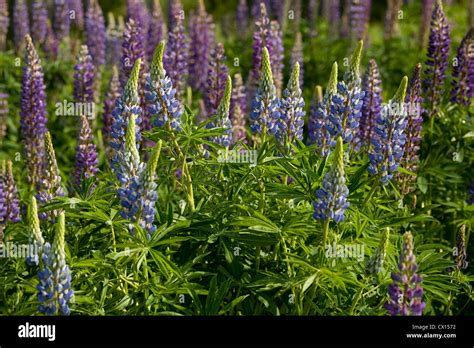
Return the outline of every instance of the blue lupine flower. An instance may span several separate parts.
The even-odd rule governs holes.
[[[394,173],[397,171],[398,165],[403,156],[406,137],[404,132],[407,124],[406,110],[403,106],[407,85],[408,79],[405,75],[394,97],[383,109],[375,121],[375,125],[374,132],[369,150],[369,173],[373,175],[380,175],[380,182],[384,185],[392,178]]]
[[[153,59],[150,68],[150,73],[145,86],[145,95],[148,112],[152,120],[152,124],[157,127],[171,127],[172,130],[181,131],[181,117],[183,108],[176,96],[176,91],[170,78],[166,73],[163,67],[163,56],[165,49],[165,44],[162,40],[155,51]]]
[[[301,140],[303,137],[304,115],[305,117],[304,107],[305,103],[302,97],[302,92],[299,83],[299,63],[296,61],[287,87],[284,91],[280,106],[280,116],[278,120],[276,120],[275,133],[277,140],[281,143],[288,141],[288,143],[292,143],[296,139]]]
[[[263,52],[262,69],[260,83],[255,96],[252,101],[250,117],[251,125],[251,129],[253,133],[257,133],[264,134],[268,132],[271,132],[274,126],[273,120],[279,118],[279,110],[280,102],[276,95],[276,91],[271,70],[269,54],[267,48],[263,47]]]
[[[216,118],[212,121],[207,124],[206,128],[224,128],[225,130],[224,134],[216,136],[211,138],[211,141],[226,147],[230,146],[232,139],[232,126],[231,122],[229,118],[230,102],[232,91],[232,82],[230,76],[227,76],[227,80],[225,89],[224,94],[221,100],[217,110]]]
[[[349,191],[346,185],[346,181],[344,175],[344,161],[343,142],[341,137],[337,137],[333,163],[330,169],[326,174],[323,180],[322,187],[316,191],[318,199],[313,205],[314,207],[314,212],[313,217],[318,220],[326,220],[331,219],[338,223],[344,220],[344,211],[349,205],[347,198]]]
[[[38,274],[39,280],[37,287],[39,304],[38,311],[49,315],[61,314],[66,315],[70,314],[69,302],[73,295],[73,291],[71,288],[71,273],[66,263],[65,246],[65,216],[63,211],[59,215],[55,238],[52,246],[47,242],[43,245],[41,257],[42,262],[41,269]]]

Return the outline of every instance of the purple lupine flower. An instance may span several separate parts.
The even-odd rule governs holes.
[[[20,212],[20,202],[17,187],[14,180],[11,161],[2,161],[0,172],[0,240],[3,240],[3,232],[5,225],[9,222],[15,223],[21,221]]]
[[[233,144],[240,140],[245,143],[247,134],[246,129],[247,100],[245,88],[241,74],[236,73],[234,76],[233,88],[231,98],[229,117],[230,117],[232,124],[232,129],[233,133],[232,138]]]
[[[344,212],[349,206],[347,199],[349,193],[344,174],[344,154],[342,137],[337,138],[333,161],[331,167],[324,177],[321,188],[316,191],[317,201],[313,202],[314,210],[313,218],[317,220],[327,220],[331,219],[338,223],[344,221]]]
[[[349,23],[351,29],[352,37],[358,40],[364,39],[367,33],[368,28],[369,24],[371,7],[371,0],[351,0],[349,14]]]
[[[303,88],[304,76],[304,69],[303,52],[303,48],[302,37],[301,32],[297,32],[295,39],[295,40],[291,53],[290,62],[290,66],[294,66],[298,61],[300,73],[299,74],[299,83],[301,88]]]
[[[280,96],[281,94],[283,83],[283,70],[284,66],[283,62],[284,58],[284,50],[282,38],[282,32],[279,23],[276,21],[272,21],[270,27],[270,31],[268,40],[267,47],[270,53],[270,59],[277,95]]]
[[[53,199],[59,196],[64,196],[64,192],[61,183],[61,178],[51,137],[50,133],[47,131],[44,137],[45,153],[45,159],[44,159],[41,167],[42,171],[40,180],[37,185],[38,192],[36,195],[37,202],[41,205],[48,203]],[[49,217],[53,218],[57,216],[58,212],[56,210],[49,213],[40,213],[40,219],[45,220]]]
[[[466,247],[466,237],[465,233],[466,225],[463,224],[459,229],[457,234],[455,251],[453,254],[453,260],[455,265],[455,269],[457,270],[466,269],[468,266]]]
[[[68,0],[69,2],[69,10],[72,11],[73,15],[71,25],[80,30],[83,30],[84,26],[84,16],[83,1],[81,0]]]
[[[184,93],[186,81],[188,73],[188,62],[189,50],[188,41],[184,29],[183,19],[181,15],[176,16],[170,29],[168,41],[164,58],[164,67],[176,89],[179,98]]]
[[[129,19],[126,25],[123,36],[122,51],[122,58],[121,83],[124,87],[130,76],[132,70],[136,61],[140,59],[142,65],[140,71],[142,75],[143,71],[143,61],[144,53],[143,38],[143,34],[140,28],[137,23],[134,19]]]
[[[14,4],[13,13],[15,14],[13,17],[13,37],[15,45],[16,50],[19,51],[24,43],[25,37],[29,32],[29,19],[27,5],[25,0],[15,0]]]
[[[6,0],[0,0],[0,51],[4,51],[6,48],[6,40],[8,31],[8,27],[10,22],[9,17],[8,5],[8,1]]]
[[[28,34],[25,39],[26,42],[25,47],[26,50],[23,71],[21,91],[20,121],[21,125],[20,129],[25,149],[26,163],[28,174],[28,182],[33,185],[37,184],[40,178],[41,172],[41,165],[44,154],[44,136],[47,130],[46,125],[47,120],[46,115],[46,99],[45,88],[43,80],[43,71],[40,60],[31,39]]]
[[[137,141],[141,141],[141,134],[139,125],[141,124],[141,116],[142,110],[140,104],[140,100],[138,92],[139,75],[140,73],[141,60],[140,58],[136,60],[127,82],[122,93],[121,97],[117,99],[115,107],[112,113],[113,118],[110,136],[111,140],[109,145],[112,150],[112,168],[117,175],[120,174],[116,165],[117,161],[117,156],[124,152],[124,139],[130,118],[132,115],[136,118],[134,122],[137,124],[135,137]],[[139,147],[137,143],[137,152]]]
[[[81,117],[81,125],[76,148],[75,165],[75,171],[74,173],[76,186],[80,186],[83,179],[89,179],[95,176],[98,170],[98,158],[96,146],[93,142],[92,132],[87,117],[83,115]]]
[[[147,8],[144,0],[127,0],[127,21],[132,19],[136,22],[138,27],[142,33],[142,45],[146,52],[147,48],[147,37],[149,29],[150,19],[150,15]]]
[[[218,108],[221,100],[224,94],[228,73],[228,69],[225,63],[226,59],[224,47],[223,43],[218,43],[212,51],[210,60],[209,61],[209,68],[207,74],[206,73],[207,78],[204,98],[207,116],[211,117],[216,114]]]
[[[273,80],[269,54],[267,48],[263,46],[261,70],[262,68],[260,83],[255,96],[252,100],[250,118],[252,133],[260,133],[264,139],[268,133],[271,132],[274,126],[273,120],[279,118],[279,112],[280,102],[276,95],[276,89]]]
[[[52,247],[48,241],[43,246],[41,252],[41,271],[38,272],[39,282],[37,286],[39,303],[38,311],[49,315],[63,315],[68,316],[70,313],[69,303],[74,293],[71,287],[71,272],[66,262],[65,243],[65,213],[61,212],[58,219],[54,241]]]
[[[337,92],[338,74],[338,67],[337,62],[334,62],[332,68],[328,84],[323,98],[318,94],[320,93],[316,87],[315,97],[312,104],[309,117],[308,127],[311,143],[318,144],[316,152],[322,156],[326,156],[329,152],[330,147],[334,145],[329,130],[332,101]]]
[[[262,8],[262,3],[265,7],[265,16],[267,13],[267,9],[268,11],[271,7],[270,0],[252,0],[251,15],[255,20],[263,15]]]
[[[262,52],[264,48],[268,49],[270,54],[270,49],[268,46],[268,38],[270,34],[271,27],[270,26],[270,21],[267,15],[265,4],[263,2],[259,5],[261,6],[260,15],[259,19],[255,23],[256,27],[255,31],[253,35],[253,43],[252,47],[253,51],[252,60],[252,69],[250,73],[250,84],[252,88],[254,85],[259,83],[260,79],[260,75],[262,70]],[[249,91],[252,92],[253,90]]]
[[[385,16],[384,27],[384,37],[386,41],[399,33],[398,18],[402,5],[402,0],[389,0]]]
[[[428,104],[428,113],[429,117],[433,117],[438,112],[438,105],[441,101],[445,78],[445,73],[448,65],[450,42],[450,31],[448,22],[444,13],[441,0],[437,0],[433,12],[432,16],[426,67],[424,72],[425,78],[423,82],[423,86]]]
[[[120,97],[120,93],[121,89],[118,70],[116,66],[113,66],[112,70],[112,74],[105,97],[104,101],[103,124],[102,132],[107,154],[107,157],[110,161],[112,157],[111,149],[109,145],[112,140],[111,136],[112,132],[113,119],[113,111],[115,107],[117,101]]]
[[[421,137],[422,124],[423,122],[421,106],[422,102],[421,87],[421,71],[422,67],[420,63],[418,63],[415,68],[408,87],[405,99],[405,103],[407,106],[407,124],[405,132],[406,138],[406,142],[404,148],[404,153],[400,164],[403,168],[415,173],[417,172],[419,161],[419,152],[422,138]],[[401,193],[406,194],[412,191],[413,189],[412,185],[416,178],[415,176],[398,173],[397,174],[398,181],[401,182]]]
[[[368,170],[371,175],[377,175],[382,185],[387,184],[397,170],[399,163],[403,156],[406,139],[405,130],[407,123],[406,110],[404,104],[408,79],[405,75],[395,95],[383,108],[379,116],[375,121],[375,125],[369,149],[369,160],[370,162]]]
[[[43,48],[45,52],[50,60],[56,60],[58,55],[59,47],[59,42],[52,28],[52,26],[50,21],[48,18],[47,23],[47,32],[44,44],[43,43]]]
[[[106,53],[106,35],[105,22],[102,10],[97,0],[90,0],[86,13],[85,20],[86,43],[93,61],[96,68],[98,68],[105,63]]]
[[[212,137],[210,140],[215,143],[220,145],[226,147],[230,146],[232,142],[232,126],[231,122],[229,118],[230,102],[232,91],[232,81],[229,75],[226,80],[225,90],[215,114],[210,117],[216,117],[206,125],[206,128],[224,128],[224,134]]]
[[[275,0],[271,0],[270,3],[270,12],[272,13],[273,17],[277,19],[281,27],[283,27],[283,23],[285,18],[286,13],[285,12],[287,3],[285,2],[287,1]]]
[[[474,95],[474,30],[472,27],[461,42],[460,46],[459,46],[456,58],[456,64],[453,65],[453,71],[452,75],[453,77],[451,93],[451,102],[467,106],[471,105],[471,100]]]
[[[32,4],[31,15],[31,35],[33,40],[35,44],[40,45],[45,41],[47,33],[47,22],[48,14],[47,3],[43,0],[34,0]]]
[[[59,41],[61,41],[69,36],[70,27],[69,0],[53,0],[54,5],[53,8],[54,8],[53,15],[53,28],[56,36]]]
[[[149,24],[147,36],[147,50],[146,48],[147,56],[147,60],[150,64],[153,58],[154,52],[156,48],[162,40],[166,37],[167,33],[166,24],[160,4],[160,0],[154,0],[152,9],[151,14],[149,20]]]
[[[352,56],[350,64],[344,75],[344,81],[337,83],[337,93],[332,97],[331,104],[331,110],[329,116],[329,121],[326,126],[332,137],[331,144],[335,143],[334,139],[341,134],[345,143],[351,143],[359,128],[359,123],[361,115],[362,100],[365,94],[361,89],[361,80],[359,74],[360,61],[363,43],[360,41]]]
[[[362,87],[364,94],[363,102],[361,110],[361,115],[358,134],[355,138],[355,146],[356,150],[369,145],[373,135],[376,120],[380,115],[382,103],[382,95],[381,76],[375,60],[371,59],[369,62],[368,66],[363,78]]]
[[[120,60],[122,56],[122,44],[123,30],[118,25],[112,12],[108,12],[108,25],[106,31],[106,62],[110,65],[115,66],[120,64]]]
[[[426,43],[427,29],[429,28],[430,20],[431,17],[433,12],[433,7],[435,3],[435,0],[422,0],[422,14],[420,23],[419,34],[420,47],[425,47]]]
[[[248,29],[249,15],[249,11],[247,3],[247,0],[239,0],[239,3],[237,8],[236,19],[236,27],[240,29],[236,33],[242,38],[246,36],[245,34],[248,32],[247,27]]]
[[[82,45],[79,54],[77,63],[74,67],[74,101],[82,103],[94,103],[94,67],[91,55],[89,55],[88,47],[86,45]]]
[[[418,269],[415,256],[413,251],[414,247],[412,232],[406,232],[403,236],[403,243],[398,266],[398,272],[392,272],[391,277],[393,281],[388,287],[390,299],[384,306],[392,316],[400,315],[405,316],[421,316],[425,307],[423,300],[423,288],[419,285],[422,281],[422,277],[416,273]]]
[[[168,0],[168,27],[170,31],[175,25],[176,20],[176,16],[180,17],[180,19],[184,21],[184,15],[185,15],[183,7],[181,0]]]
[[[189,72],[190,86],[202,92],[206,92],[207,81],[206,76],[210,70],[209,66],[210,62],[210,52],[215,43],[214,26],[212,16],[207,13],[204,5],[204,1],[200,0],[197,13],[193,13],[190,17],[189,24],[190,39],[189,66]]]
[[[7,122],[9,110],[8,101],[8,94],[0,92],[0,145],[6,135],[7,127]]]
[[[157,127],[164,127],[179,131],[181,130],[181,117],[183,108],[176,96],[176,90],[173,86],[173,83],[163,67],[163,57],[165,49],[165,43],[163,40],[157,48],[150,66],[150,72],[145,85],[145,97],[148,113],[150,116],[152,124]]]
[[[302,95],[302,91],[299,85],[299,63],[297,61],[291,75],[287,88],[283,91],[283,96],[280,102],[280,109],[279,118],[275,122],[274,132],[277,139],[281,144],[289,144],[293,143],[295,139],[302,140],[303,136],[304,117],[305,115],[304,108],[305,104]]]

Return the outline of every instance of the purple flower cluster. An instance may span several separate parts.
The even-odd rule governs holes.
[[[51,22],[48,18],[46,26],[47,26],[47,32],[45,41],[43,45],[43,48],[49,59],[54,60],[56,60],[58,56],[59,46],[59,40],[57,39],[52,27]]]
[[[15,0],[14,4],[13,13],[15,14],[13,17],[13,37],[16,51],[20,51],[23,46],[25,37],[29,32],[29,19],[27,5],[25,0]]]
[[[53,3],[54,4],[53,9],[53,28],[56,36],[59,41],[61,41],[69,36],[70,27],[69,4],[69,0],[54,0]]]
[[[1,51],[5,50],[6,46],[6,41],[8,30],[9,23],[10,23],[8,7],[8,1],[6,0],[0,0],[0,51]]]
[[[28,182],[34,186],[39,182],[42,159],[44,154],[44,136],[46,132],[46,99],[45,88],[43,80],[43,71],[40,60],[31,39],[28,34],[26,37],[26,50],[23,71],[21,91],[20,119],[21,127],[20,129],[25,149],[26,162],[28,173]]]
[[[222,97],[219,105],[213,120],[207,124],[207,128],[224,128],[224,134],[216,136],[211,138],[211,141],[220,145],[226,147],[230,146],[232,142],[232,126],[229,117],[230,103],[232,91],[232,81],[230,77],[231,76],[227,76],[225,88],[224,93]]]
[[[11,161],[2,161],[0,169],[0,242],[3,238],[3,231],[7,222],[18,222],[21,220],[20,215],[20,202],[17,188],[14,180]]]
[[[52,247],[47,241],[42,248],[42,258],[41,271],[38,272],[39,282],[37,286],[39,303],[38,311],[49,315],[55,315],[59,314],[68,316],[70,313],[69,302],[73,295],[73,291],[71,288],[71,272],[66,262],[65,243],[65,216],[63,211],[59,216],[54,241]]]
[[[147,47],[147,37],[149,29],[150,23],[150,15],[144,0],[127,0],[127,21],[130,21],[130,19],[133,19],[142,33],[142,41],[141,43],[146,53]]]
[[[109,12],[108,15],[108,25],[106,31],[106,60],[107,64],[112,65],[120,65],[120,57],[122,57],[122,47],[123,28],[120,27],[116,21],[113,13]]]
[[[303,135],[304,118],[305,114],[304,109],[305,104],[302,95],[302,91],[299,85],[299,64],[297,61],[293,68],[293,69],[287,88],[283,91],[283,96],[280,102],[280,109],[279,118],[275,122],[275,126],[274,130],[276,139],[282,144],[291,144],[297,139],[302,141]]]
[[[347,199],[349,192],[344,175],[344,157],[343,142],[341,137],[337,137],[336,144],[332,165],[331,167],[324,177],[322,187],[316,191],[317,201],[314,202],[314,212],[313,217],[318,220],[327,220],[331,219],[338,223],[344,220],[344,212],[349,206]]]
[[[432,16],[426,65],[424,73],[425,79],[423,82],[423,87],[427,97],[428,107],[428,113],[431,118],[438,112],[438,104],[440,103],[444,86],[446,69],[448,65],[450,42],[450,30],[447,18],[444,13],[441,0],[437,0],[433,12]]]
[[[183,19],[181,15],[177,15],[173,20],[173,24],[170,28],[169,36],[164,59],[164,67],[173,82],[176,89],[178,97],[182,96],[185,89],[185,85],[188,73],[188,59],[189,51],[188,42],[184,28]]]
[[[367,69],[362,82],[362,88],[364,92],[364,96],[361,111],[361,116],[359,124],[359,131],[355,139],[355,144],[357,150],[370,144],[370,140],[372,139],[376,120],[380,115],[382,103],[382,97],[381,76],[377,65],[374,59],[370,59]]]
[[[249,11],[247,3],[247,0],[239,0],[239,3],[237,8],[236,19],[236,27],[241,28],[236,32],[243,37],[247,32],[249,15]]]
[[[371,7],[371,0],[351,0],[350,4],[349,15],[349,22],[353,38],[359,40],[363,39],[366,35],[368,29],[370,17]]]
[[[163,14],[159,0],[154,0],[152,4],[153,5],[152,10],[149,17],[149,23],[147,37],[147,44],[146,51],[147,61],[151,62],[153,58],[154,52],[156,48],[159,44],[167,35],[166,22],[165,22]]]
[[[211,117],[216,114],[218,108],[221,100],[224,94],[228,73],[228,69],[225,63],[226,59],[224,47],[223,43],[218,43],[212,51],[207,75],[206,87],[204,97],[207,117]]]
[[[5,138],[7,129],[7,121],[9,109],[8,102],[8,94],[0,92],[0,144],[4,138]]]
[[[392,316],[400,315],[405,316],[421,316],[426,304],[422,301],[423,295],[423,289],[420,285],[423,278],[416,273],[418,267],[416,263],[416,258],[413,252],[414,246],[412,233],[406,232],[403,236],[403,243],[398,266],[398,272],[392,272],[391,276],[393,281],[388,287],[388,291],[391,299],[384,306]]]
[[[385,185],[393,176],[404,153],[404,148],[406,141],[405,129],[407,124],[407,111],[404,104],[408,79],[405,75],[395,95],[389,103],[383,107],[383,109],[379,116],[375,121],[374,131],[369,150],[369,173],[372,175],[378,175],[380,180],[381,184]]]
[[[43,0],[34,0],[32,4],[31,13],[31,36],[34,42],[38,45],[43,44],[46,38],[47,32],[47,25],[48,15],[47,2]]]
[[[71,25],[80,30],[84,29],[84,16],[83,1],[81,0],[69,0],[69,9],[74,15],[72,19]]]
[[[76,102],[85,103],[94,103],[94,67],[91,55],[89,55],[88,47],[86,45],[82,45],[80,51],[77,64],[74,67],[74,98]]]
[[[462,105],[469,106],[474,95],[474,30],[472,27],[461,42],[457,52],[456,63],[453,67],[453,71],[452,75],[453,77],[451,93],[451,102]]]
[[[211,49],[215,44],[214,26],[212,16],[207,13],[204,5],[204,1],[200,0],[197,13],[191,15],[189,22],[190,42],[189,70],[190,86],[202,92],[206,92],[207,81],[206,77],[209,71],[210,57],[210,53]]]
[[[279,118],[279,112],[280,102],[276,95],[276,89],[274,83],[271,69],[269,53],[265,46],[263,49],[262,69],[260,81],[256,94],[252,101],[251,106],[250,120],[252,133],[259,133],[264,137],[273,130],[274,124],[274,120]]]
[[[168,28],[172,28],[175,26],[176,16],[180,17],[181,20],[184,20],[184,11],[183,6],[181,2],[181,0],[168,0],[168,10],[169,8],[168,15]]]
[[[176,96],[176,90],[173,86],[173,82],[167,74],[163,67],[163,57],[165,49],[165,44],[163,40],[157,48],[150,66],[150,72],[145,85],[145,97],[147,106],[147,110],[151,118],[152,124],[157,127],[169,127],[174,130],[181,131],[181,117],[183,108]]]
[[[78,137],[76,149],[74,178],[75,177],[75,184],[80,187],[82,180],[91,178],[95,176],[98,170],[98,156],[96,147],[93,141],[92,132],[87,117],[83,115],[81,118],[81,125]]]
[[[143,70],[143,59],[145,53],[143,43],[143,34],[141,29],[137,23],[134,19],[129,19],[126,25],[123,36],[122,51],[122,59],[121,82],[122,86],[126,86],[125,85],[130,76],[132,70],[136,61],[140,59],[141,65],[141,74]]]
[[[105,145],[109,161],[111,158],[111,153],[110,144],[112,140],[111,136],[112,132],[112,127],[114,118],[113,115],[113,111],[115,107],[117,101],[121,95],[120,93],[121,89],[118,70],[116,66],[113,66],[112,74],[106,94],[104,101],[103,124],[102,132]]]
[[[105,63],[106,55],[106,33],[105,22],[102,10],[97,0],[90,0],[86,13],[85,20],[86,43],[89,49],[94,65],[98,68]]]

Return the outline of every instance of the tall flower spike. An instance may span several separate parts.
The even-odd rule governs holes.
[[[47,32],[47,23],[48,13],[47,2],[43,0],[34,0],[32,4],[31,15],[31,35],[34,42],[38,45],[43,44],[46,38]]]
[[[334,62],[332,68],[328,84],[322,102],[314,100],[310,112],[308,127],[309,131],[309,136],[312,143],[319,144],[316,150],[320,155],[325,156],[329,153],[329,149],[333,146],[332,139],[330,135],[329,130],[332,100],[337,93],[338,73],[338,66],[336,62]],[[314,97],[318,99],[318,94]]]
[[[466,235],[465,233],[466,225],[462,225],[459,229],[458,231],[455,251],[453,257],[454,255],[454,262],[456,270],[466,269],[468,266],[466,248]]]
[[[359,129],[359,123],[361,115],[362,100],[365,94],[361,89],[361,81],[359,73],[359,69],[363,43],[360,40],[352,56],[349,67],[345,72],[344,77],[344,81],[337,83],[337,94],[332,97],[331,113],[329,118],[328,129],[334,140],[338,135],[342,135],[343,139],[345,143],[351,143],[354,137],[357,133]],[[335,143],[332,139],[331,143]]]
[[[305,104],[302,95],[302,91],[299,84],[299,62],[295,64],[287,87],[284,91],[280,106],[280,117],[276,120],[275,135],[278,141],[282,144],[291,144],[297,139],[302,141],[303,135],[304,118],[305,114],[304,109]]]
[[[386,257],[390,231],[387,227],[384,232],[380,241],[379,245],[371,257],[366,264],[366,273],[371,274],[377,274],[383,270],[383,265]]]
[[[344,157],[343,142],[341,137],[338,137],[336,143],[333,161],[331,167],[323,179],[322,187],[316,191],[317,201],[314,202],[314,212],[313,217],[318,220],[327,220],[331,219],[338,223],[344,220],[344,212],[349,206],[347,199],[349,192],[344,175]]]
[[[382,103],[382,97],[381,76],[377,65],[374,59],[370,59],[367,69],[362,82],[362,88],[364,92],[364,96],[361,111],[361,116],[359,124],[359,130],[355,140],[356,150],[358,150],[362,147],[368,146],[373,135],[375,123],[376,120],[380,115]]]
[[[210,58],[208,71],[206,75],[207,76],[206,87],[204,95],[207,116],[212,117],[217,111],[220,102],[224,94],[228,73],[228,69],[225,63],[226,59],[224,47],[223,43],[218,43],[213,50]]]
[[[8,6],[8,1],[6,0],[0,0],[0,51],[4,51],[6,48],[6,42],[8,30],[9,22],[10,24]]]
[[[378,175],[382,185],[387,184],[397,170],[399,162],[402,158],[404,151],[404,146],[406,141],[405,130],[407,123],[406,110],[404,106],[404,102],[406,93],[408,79],[405,75],[395,95],[383,109],[376,121],[374,132],[369,150],[369,160],[370,162],[368,170],[371,175]]]
[[[432,15],[431,26],[427,56],[426,67],[424,72],[425,78],[423,82],[423,86],[426,97],[428,116],[433,117],[438,112],[438,106],[441,101],[445,80],[445,75],[448,64],[450,43],[450,28],[446,17],[444,13],[441,0],[437,0]]]
[[[43,80],[43,71],[40,60],[30,37],[27,35],[25,39],[26,43],[26,50],[23,71],[21,91],[20,121],[21,125],[21,136],[23,140],[25,150],[26,162],[28,173],[28,182],[35,186],[39,181],[41,173],[41,165],[44,154],[44,136],[46,132],[46,101],[45,88]]]
[[[183,108],[176,96],[176,90],[173,86],[173,83],[163,67],[163,59],[165,48],[165,43],[163,40],[156,49],[153,59],[150,66],[150,72],[145,85],[145,97],[147,106],[147,110],[151,118],[152,124],[157,127],[169,127],[174,130],[181,131],[181,117]]]
[[[121,84],[124,86],[131,75],[132,70],[136,61],[140,59],[141,65],[142,63],[141,69],[143,66],[144,51],[143,40],[143,34],[140,27],[139,27],[134,19],[129,19],[126,25],[123,36],[122,51],[122,61],[121,80]],[[143,72],[143,69],[139,70]]]
[[[187,38],[184,29],[183,19],[181,15],[177,15],[173,22],[174,24],[170,28],[169,36],[164,59],[164,67],[173,82],[177,92],[178,98],[183,95],[185,88],[185,84],[188,73],[188,63],[189,47]]]
[[[79,55],[77,63],[74,67],[74,98],[76,102],[81,103],[94,103],[94,66],[92,62],[92,58],[89,54],[88,47],[82,44]]]
[[[27,5],[25,0],[15,0],[14,4],[13,13],[15,14],[13,17],[13,37],[15,45],[15,48],[17,52],[21,50],[23,46],[25,37],[29,32],[29,19]]]
[[[327,13],[325,17],[328,19],[330,36],[333,38],[337,38],[340,26],[341,18],[341,0],[325,0],[324,4],[325,4],[324,8],[327,9]]]
[[[239,0],[239,3],[237,8],[236,19],[236,27],[241,29],[236,31],[240,37],[245,37],[245,34],[249,31],[247,31],[249,19],[249,11],[247,3],[247,0]]]
[[[112,68],[112,75],[109,84],[108,89],[106,93],[104,101],[103,124],[102,133],[107,154],[107,158],[110,160],[112,155],[111,151],[110,144],[112,140],[111,133],[112,135],[112,127],[114,118],[113,115],[113,111],[115,107],[117,101],[120,97],[120,90],[121,90],[118,70],[115,64]]]
[[[152,3],[152,9],[150,17],[149,22],[147,37],[147,44],[146,51],[147,61],[150,62],[152,61],[155,49],[159,44],[167,35],[166,23],[163,14],[159,0],[154,0]]]
[[[69,0],[54,0],[53,22],[53,28],[57,38],[60,42],[64,39],[69,36],[70,27],[69,4]]]
[[[0,144],[1,144],[6,135],[7,129],[7,122],[9,110],[8,101],[8,94],[0,92]]]
[[[268,50],[264,46],[262,57],[262,69],[260,81],[255,97],[252,101],[250,117],[251,125],[251,129],[254,134],[258,133],[265,137],[267,133],[272,131],[274,125],[273,120],[279,118],[279,112],[280,102],[276,95],[276,89],[273,80]]]
[[[71,288],[71,272],[66,262],[65,243],[65,213],[61,212],[58,219],[54,241],[52,247],[48,242],[44,244],[42,251],[42,270],[38,273],[39,281],[37,286],[39,303],[38,311],[49,315],[70,315],[69,302],[73,295],[73,291]]]
[[[86,13],[85,23],[86,43],[89,49],[94,65],[98,68],[105,63],[106,57],[106,33],[105,22],[102,10],[97,0],[90,0],[88,6]]]
[[[284,49],[283,45],[282,32],[279,23],[276,21],[272,21],[270,27],[270,32],[267,46],[269,50],[270,54],[270,59],[277,95],[280,96],[281,94],[283,83],[283,70],[284,66],[283,62],[284,58]]]
[[[474,28],[471,28],[461,42],[457,52],[456,63],[453,67],[453,71],[452,76],[453,76],[451,94],[451,102],[466,106],[469,106],[474,95]]]
[[[270,49],[268,46],[268,42],[271,28],[270,27],[270,21],[267,15],[265,4],[262,1],[260,4],[260,15],[259,19],[255,23],[256,28],[253,37],[253,43],[252,47],[253,51],[252,60],[252,69],[250,74],[250,78],[251,86],[258,83],[260,80],[262,69],[262,65],[263,49],[266,48],[270,51]]]
[[[404,147],[404,153],[400,165],[404,168],[414,173],[417,172],[419,161],[419,152],[422,138],[421,137],[422,124],[423,122],[421,104],[422,104],[421,85],[421,65],[419,62],[415,68],[412,76],[410,82],[405,99],[405,103],[407,106],[407,124],[405,132],[406,136],[406,141]],[[410,192],[414,189],[413,184],[417,176],[408,175],[401,172],[397,173],[397,178],[401,185],[401,193],[406,194]]]
[[[388,291],[391,299],[385,304],[385,308],[388,310],[390,315],[394,316],[398,315],[407,316],[421,316],[426,304],[422,301],[423,295],[423,289],[420,284],[423,278],[416,273],[418,267],[416,263],[416,258],[413,252],[414,247],[412,233],[406,232],[403,236],[403,243],[398,266],[398,272],[392,272],[391,276],[393,281],[388,287]]]
[[[84,26],[84,16],[83,1],[81,0],[69,0],[69,10],[70,10],[69,14],[74,14],[73,18],[71,18],[71,26],[73,26],[81,31],[83,30]]]
[[[112,65],[119,65],[122,54],[122,46],[121,48],[123,33],[118,26],[115,18],[112,12],[108,12],[108,23],[106,31],[106,60],[107,64]]]
[[[141,140],[141,135],[139,126],[141,123],[141,114],[142,110],[140,106],[140,101],[138,93],[138,85],[141,59],[138,59],[134,65],[129,78],[120,98],[117,100],[115,108],[112,114],[113,118],[111,134],[111,141],[109,145],[113,149],[112,166],[113,170],[117,173],[116,163],[118,155],[124,151],[124,140],[127,130],[129,121],[132,115],[137,119],[133,122],[137,124],[135,137],[139,143]]]
[[[371,7],[371,0],[351,0],[350,4],[349,17],[349,21],[351,30],[351,34],[353,38],[359,40],[364,39],[367,34],[369,24]]]
[[[212,16],[207,13],[205,8],[204,1],[200,0],[199,3],[197,13],[192,14],[189,21],[190,43],[189,70],[190,86],[202,92],[206,92],[207,81],[206,77],[209,71],[210,59],[211,50],[215,44],[214,26]]]
[[[296,63],[298,63],[300,68],[298,69],[300,70],[299,75],[299,83],[301,88],[303,88],[304,75],[303,64],[303,50],[302,37],[301,32],[297,32],[295,39],[294,45],[292,49],[291,54],[290,65],[294,67]]]
[[[46,147],[45,156],[42,168],[42,173],[41,180],[38,185],[38,191],[36,198],[40,204],[45,204],[49,202],[53,199],[59,196],[64,196],[64,192],[61,183],[61,178],[50,133],[47,132],[44,137],[45,149]],[[40,213],[40,218],[44,220],[48,218],[48,214],[46,213]],[[49,215],[51,217],[56,217],[59,211],[52,211]]]
[[[28,226],[29,242],[35,246],[36,253],[27,257],[26,262],[31,265],[38,265],[40,261],[41,250],[45,242],[42,233],[38,216],[38,211],[36,199],[34,196],[31,196],[31,200],[30,204],[28,208]]]
[[[81,125],[77,141],[75,163],[75,171],[74,173],[76,185],[80,187],[82,180],[91,178],[95,176],[98,170],[98,156],[96,147],[93,141],[92,132],[87,117],[83,115],[81,117]]]
[[[175,25],[176,20],[176,16],[178,16],[182,19],[184,19],[184,11],[183,6],[181,2],[181,0],[168,0],[168,28],[172,29]]]
[[[4,240],[3,239],[3,231],[5,226],[9,221],[14,223],[20,221],[20,214],[19,197],[16,185],[14,181],[12,170],[12,162],[10,161],[6,162],[2,160],[0,171],[0,241]]]
[[[216,119],[211,122],[207,125],[207,128],[224,128],[224,134],[218,136],[212,137],[211,141],[212,141],[225,147],[229,147],[232,142],[232,126],[229,117],[230,104],[232,89],[232,81],[229,75],[227,78],[224,94],[221,100],[218,108],[216,112]]]

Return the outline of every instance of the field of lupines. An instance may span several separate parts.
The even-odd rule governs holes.
[[[376,1],[364,0],[160,1],[0,0],[0,239],[0,313],[4,315],[473,315],[472,267],[469,260],[474,251],[469,239],[474,223],[474,132],[471,103],[474,92],[474,17],[473,0]]]

